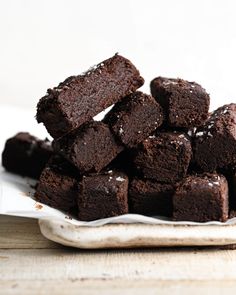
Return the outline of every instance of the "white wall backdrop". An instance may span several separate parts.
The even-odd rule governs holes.
[[[17,105],[34,108],[38,100],[45,92],[48,87],[54,86],[68,76],[74,74],[78,74],[94,64],[112,55],[117,52],[131,59],[141,72],[146,81],[144,90],[149,92],[149,83],[152,78],[158,75],[183,78],[196,81],[203,85],[212,96],[212,108],[230,101],[236,102],[236,1],[232,0],[145,0],[98,0],[4,0],[0,0],[0,104]]]

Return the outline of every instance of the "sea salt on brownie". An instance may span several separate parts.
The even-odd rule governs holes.
[[[201,175],[194,175],[186,177],[178,187],[175,194],[174,193],[173,202],[174,211],[173,216],[174,220],[181,221],[193,221],[197,222],[218,221],[226,221],[228,217],[228,184],[226,179],[223,175],[211,174],[205,174]]]
[[[36,116],[38,123],[43,122],[48,131],[52,137],[56,138],[60,137],[90,120],[96,115],[111,105],[117,102],[143,85],[144,81],[135,67],[129,60],[117,54],[114,56],[104,61],[82,75],[70,77],[56,87],[48,90],[46,95],[42,98],[40,100],[37,107],[37,114]]]
[[[114,134],[120,139],[123,144],[129,148],[135,147],[139,143],[145,139],[149,135],[158,127],[162,124],[163,118],[163,114],[161,106],[158,104],[152,96],[145,94],[139,91],[137,91],[116,104],[109,113],[105,116],[104,120],[111,128]]]
[[[194,82],[190,82],[180,79],[173,79],[161,77],[157,77],[151,81],[150,88],[151,86],[151,92],[154,97],[160,104],[163,108],[166,118],[166,124],[171,127],[176,127],[187,128],[201,126],[206,120],[208,118],[208,114],[210,99],[209,95],[206,92],[200,85]]]
[[[104,218],[116,216],[128,213],[128,177],[124,173],[116,171],[109,171],[104,173],[93,175],[88,176],[84,176],[82,180],[79,185],[78,204],[79,211],[78,212],[78,216],[79,220],[89,221]]]
[[[218,168],[227,168],[227,166],[236,163],[236,104],[231,104],[225,105],[219,108],[212,113],[209,118],[203,126],[203,127],[198,128],[195,137],[194,159],[197,165],[204,171],[208,172],[212,172]]]
[[[192,154],[191,143],[188,137],[184,133],[174,132],[156,132],[156,134],[151,136],[144,140],[134,151],[133,159],[135,167],[141,172],[144,178],[150,179],[154,179],[159,182],[168,183],[174,183],[181,180],[186,174]]]

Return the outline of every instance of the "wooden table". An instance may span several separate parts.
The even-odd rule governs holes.
[[[46,240],[41,234],[36,220],[14,217],[0,216],[0,294],[25,294],[93,294],[130,294],[140,295],[151,294],[179,294],[183,295],[215,294],[213,295],[224,294],[229,291],[235,294],[236,290],[236,250],[200,249],[155,249],[123,250],[106,250],[92,251],[67,248]]]

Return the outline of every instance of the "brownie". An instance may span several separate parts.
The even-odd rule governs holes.
[[[184,133],[174,132],[163,132],[165,133],[156,132],[156,134],[149,137],[142,142],[139,146],[133,153],[133,158],[134,164],[137,170],[141,172],[143,177],[149,179],[154,179],[159,182],[168,183],[174,183],[181,180],[186,174],[189,164],[191,157],[192,152],[190,140],[188,138]]]
[[[229,165],[236,163],[236,104],[229,104],[221,107],[214,111],[206,122],[203,127],[198,128],[195,136],[194,159],[196,163],[203,171],[212,172],[217,169],[221,168],[225,168]]]
[[[110,171],[108,172],[95,175],[85,176],[83,178],[79,185],[79,189],[78,202],[79,211],[78,216],[79,220],[88,221],[104,218],[116,216],[128,213],[128,177],[124,173],[116,171]]]
[[[162,215],[163,216],[172,216],[172,201],[173,195],[175,191],[175,186],[171,184],[166,184],[153,181],[149,180],[144,180],[135,178],[130,182],[129,193],[129,197],[130,213],[134,213],[152,216]]]
[[[228,184],[226,178],[222,175],[215,174],[208,174],[194,175],[186,177],[179,186],[176,191],[173,198],[173,210],[174,208],[173,216],[174,220],[181,221],[193,221],[197,222],[218,221],[226,221],[228,217]]]
[[[77,207],[78,183],[80,179],[79,173],[73,166],[60,156],[52,157],[43,171],[40,177],[35,194],[36,200],[40,202],[48,205],[56,209],[58,209],[68,213],[77,213],[78,210]]]
[[[155,100],[152,96],[143,93],[139,91],[129,95],[121,101],[116,104],[108,114],[104,117],[104,122],[108,124],[115,135],[120,139],[123,144],[129,148],[135,147],[139,143],[142,141],[158,127],[162,124],[163,118],[162,108]]]
[[[222,171],[226,177],[228,181],[229,189],[229,206],[231,211],[236,213],[236,165],[233,167],[231,167],[226,170],[227,171]]]
[[[51,143],[48,139],[41,140],[34,136],[26,132],[20,132],[13,137],[8,139],[5,144],[5,147],[2,154],[2,164],[7,171],[15,173],[24,176],[26,176],[38,179],[42,171],[49,159],[53,153]]]
[[[174,127],[185,127],[185,128],[201,126],[206,120],[208,116],[208,114],[210,99],[209,95],[206,92],[200,85],[194,82],[190,82],[180,79],[173,79],[161,77],[157,77],[151,81],[150,88],[151,86],[151,93],[160,104],[163,108],[165,114],[166,120],[166,125]]]
[[[102,62],[81,75],[70,77],[56,87],[48,90],[46,95],[38,102],[36,117],[39,124],[43,122],[48,131],[52,137],[57,138],[62,136],[70,131],[91,120],[96,115],[111,105],[117,102],[143,85],[144,81],[135,66],[127,59],[117,54],[116,55]]]
[[[82,173],[89,172],[98,172],[107,165],[124,149],[123,146],[118,143],[114,137],[108,126],[102,122],[94,121],[84,125],[77,129],[58,139],[53,142],[54,149],[62,155],[77,167]]]

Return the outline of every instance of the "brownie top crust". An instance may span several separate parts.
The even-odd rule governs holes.
[[[205,139],[213,136],[214,134],[219,133],[226,133],[232,136],[236,139],[236,104],[232,103],[223,106],[211,113],[208,119],[203,126],[198,128],[195,137],[198,138],[203,141]]]
[[[93,190],[102,190],[100,191],[108,190],[115,193],[117,192],[117,187],[121,185],[119,184],[125,183],[127,186],[128,180],[128,178],[126,174],[122,172],[114,170],[110,170],[106,171],[102,172],[104,173],[96,174],[92,174],[83,177],[83,183],[88,187],[92,189]]]
[[[191,82],[181,79],[176,79],[161,77],[157,77],[151,81],[150,85],[152,94],[155,98],[161,105],[165,113],[166,118],[166,124],[170,127],[174,127],[187,128],[200,126],[207,120],[208,114],[210,99],[209,95],[203,87],[195,82]]]
[[[142,141],[157,128],[162,124],[163,120],[163,114],[161,106],[156,102],[154,98],[150,95],[145,94],[140,91],[136,91],[126,97],[121,101],[116,104],[112,109],[105,117],[103,121],[109,125],[113,131],[116,136],[121,140],[123,144],[130,148],[132,148]]]
[[[27,132],[19,132],[13,137],[8,140],[9,142],[12,141],[12,142],[15,141],[21,142],[27,144],[29,144],[28,148],[27,153],[31,153],[29,152],[37,147],[42,148],[51,152],[52,152],[52,148],[51,143],[47,138],[44,140],[42,140],[34,136]]]
[[[138,171],[140,171],[145,178],[155,179],[160,182],[170,183],[174,183],[181,180],[186,174],[192,154],[191,143],[187,136],[183,133],[175,132],[156,132],[156,134],[150,136],[142,142],[134,152],[133,159],[134,164]]]
[[[182,186],[181,190],[187,190],[190,188],[192,189],[190,190],[197,189],[199,185],[201,185],[201,189],[209,187],[218,189],[220,185],[227,183],[226,179],[223,175],[215,173],[203,173],[205,174],[200,174],[190,175],[183,179],[182,183],[180,183]]]

